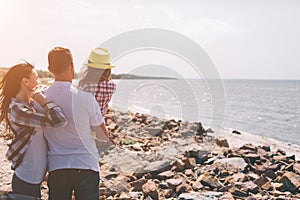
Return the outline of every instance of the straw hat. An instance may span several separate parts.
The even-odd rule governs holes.
[[[111,66],[110,63],[110,56],[109,51],[103,48],[94,48],[96,49],[92,49],[92,50],[89,57],[88,62],[89,63],[85,63],[85,65],[93,68],[108,69],[114,68],[116,66]]]

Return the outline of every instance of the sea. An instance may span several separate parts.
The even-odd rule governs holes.
[[[139,79],[133,80],[122,79],[118,80],[114,80],[117,84],[117,89],[111,101],[111,107],[125,112],[129,111],[148,114],[165,119],[173,119],[194,122],[201,122],[205,127],[209,127],[216,131],[223,129],[231,129],[275,139],[287,143],[300,145],[300,80],[228,80],[217,80],[213,79],[209,80],[199,79]]]

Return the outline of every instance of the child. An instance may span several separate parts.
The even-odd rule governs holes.
[[[88,61],[85,65],[86,67],[81,74],[78,86],[79,89],[93,94],[95,97],[101,109],[102,116],[106,115],[108,108],[108,104],[112,97],[116,89],[116,84],[112,81],[111,76],[111,68],[115,67],[110,65],[110,54],[106,49],[102,48],[96,48],[91,51]]]

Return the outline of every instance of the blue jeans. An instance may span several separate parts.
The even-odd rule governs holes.
[[[14,174],[12,180],[12,193],[17,194],[22,194],[31,196],[41,198],[41,193],[40,188],[41,190],[41,184],[31,184],[24,181],[17,177],[15,173]]]
[[[76,200],[99,200],[99,173],[91,170],[75,169],[59,169],[61,170],[56,170],[49,173],[48,179],[49,195],[49,200],[71,200],[72,196],[72,191],[74,191],[75,197]]]

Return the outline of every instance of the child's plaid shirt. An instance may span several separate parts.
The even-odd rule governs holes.
[[[22,161],[22,160],[31,140],[31,136],[35,133],[35,128],[42,127],[60,127],[66,125],[67,121],[61,109],[57,105],[52,102],[46,103],[43,107],[46,112],[45,114],[35,112],[33,106],[23,101],[21,101],[15,98],[12,98],[12,101],[9,106],[9,111],[8,115],[9,125],[14,134],[14,138],[6,154],[7,159],[12,162],[12,169],[16,169]]]
[[[77,89],[88,92],[94,95],[96,99],[97,103],[98,102],[100,109],[101,107],[101,113],[103,117],[107,112],[108,108],[108,104],[112,97],[116,89],[116,84],[110,79],[111,80],[107,80],[100,83],[94,84],[86,84],[79,86],[79,88]]]

